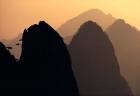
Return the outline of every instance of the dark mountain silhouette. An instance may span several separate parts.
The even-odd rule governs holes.
[[[121,76],[118,62],[116,58],[112,44],[105,32],[95,23],[91,21],[88,21],[82,25],[77,33],[73,38],[72,41],[69,46],[69,50],[72,58],[73,67],[75,75],[77,79],[81,95],[82,96],[133,96],[131,90],[128,85],[128,84],[122,76]]]
[[[3,43],[0,43],[0,79],[1,77],[0,82],[0,90],[1,88],[0,95],[3,96],[12,96],[10,95],[16,96],[20,96],[24,95],[25,96],[24,93],[23,89],[26,87],[23,85],[27,83],[24,83],[24,77],[22,73],[23,70],[20,69],[20,64],[19,66],[16,60],[12,54],[11,56],[11,54],[8,49],[7,49]]]
[[[65,23],[61,26],[60,27],[59,29],[58,27],[58,31],[61,35],[61,36],[65,37],[69,36],[73,36],[75,33],[76,31],[77,33],[79,26],[80,28],[80,25],[89,20],[91,20],[99,24],[104,30],[110,26],[115,20],[116,19],[109,14],[107,15],[100,10],[98,9],[91,9],[93,10],[89,10],[85,12],[74,18],[73,18]]]
[[[140,88],[140,75],[139,77],[140,70],[139,72],[140,66],[140,35],[140,31],[137,30],[137,29],[126,23],[125,22],[124,20],[119,19],[107,29],[107,33],[109,37],[112,42],[115,49],[116,54],[120,65],[122,75],[126,78],[130,85],[130,86],[132,89],[135,96],[139,96],[140,94],[139,90]]]
[[[17,60],[11,54],[8,50],[9,47],[6,48],[1,42],[0,45],[0,75],[1,79],[0,86],[1,90],[0,94],[5,94],[0,96],[12,96],[10,95],[17,96],[79,96],[79,94],[75,78],[74,77],[71,66],[71,62],[69,54],[65,44],[64,43],[62,39],[56,31],[47,24],[45,22],[41,21],[38,25],[34,25],[28,28],[28,30],[25,29],[23,34],[23,38],[21,39],[20,37],[19,41],[22,41],[22,53],[19,61],[15,61]]]
[[[71,62],[70,57],[65,44],[64,43],[62,39],[54,29],[44,22],[43,21],[38,24],[40,25],[32,25],[29,29],[24,31],[22,41],[22,53],[20,59],[20,64],[25,64],[23,65],[27,66],[27,72],[31,75],[28,75],[31,81],[32,87],[32,92],[34,95],[41,96],[79,96],[75,78],[74,77],[71,66]]]

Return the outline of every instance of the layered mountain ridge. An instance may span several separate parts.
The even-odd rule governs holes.
[[[73,38],[68,48],[69,48],[70,53],[72,58],[72,62],[75,75],[78,82],[79,87],[81,95],[84,96],[129,96],[133,96],[130,88],[126,80],[122,77],[117,59],[115,55],[114,49],[111,42],[105,32],[95,23],[91,21],[89,21],[81,25],[81,26],[76,34]]]

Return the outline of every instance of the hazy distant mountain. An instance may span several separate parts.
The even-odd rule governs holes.
[[[77,31],[80,26],[80,25],[89,20],[96,22],[97,24],[101,26],[104,30],[109,26],[115,21],[115,18],[113,17],[109,14],[107,15],[100,10],[98,9],[93,9],[88,11],[87,11],[72,19],[63,24],[59,29],[58,27],[58,31],[61,35],[61,36],[65,37],[74,35]]]
[[[140,74],[139,76],[140,70],[140,31],[139,31],[135,28],[124,22],[126,21],[123,20],[118,20],[107,29],[107,33],[109,37],[112,42],[115,49],[116,55],[118,59],[120,65],[121,71],[121,72],[125,77],[129,83],[131,88],[132,88],[133,92],[135,95],[136,96],[140,96]]]
[[[118,62],[116,58],[112,44],[105,32],[95,23],[91,21],[88,21],[81,26],[77,33],[73,38],[69,46],[69,50],[71,55],[73,67],[78,83],[81,95],[82,96],[133,96],[131,90],[128,85],[124,78],[121,76]]]

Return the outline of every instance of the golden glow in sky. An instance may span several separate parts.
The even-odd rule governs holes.
[[[0,39],[7,38],[7,39],[12,38],[16,36],[24,30],[24,28],[25,28],[32,24],[36,23],[41,20],[44,20],[56,29],[66,21],[70,19],[87,10],[97,8],[108,14],[109,13],[113,15],[114,17],[119,18],[125,19],[128,23],[140,29],[140,0],[0,0]]]

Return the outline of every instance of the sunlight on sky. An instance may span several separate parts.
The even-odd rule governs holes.
[[[125,21],[129,23],[134,26],[135,26],[140,29],[140,0],[0,0],[0,38],[12,38],[15,36],[16,36],[24,30],[24,28],[34,23],[36,23],[41,20],[45,20],[47,22],[56,29],[66,21],[70,19],[87,10],[96,8],[100,9],[107,14],[110,13],[115,17],[117,18],[121,18],[127,20]]]

